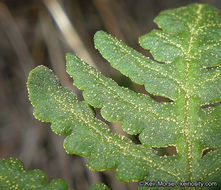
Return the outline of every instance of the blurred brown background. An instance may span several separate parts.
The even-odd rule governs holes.
[[[74,52],[83,59],[100,70],[107,76],[111,77],[121,85],[131,86],[132,82],[112,68],[108,64],[93,47],[93,35],[98,30],[104,30],[122,40],[135,49],[147,55],[138,45],[138,37],[148,32],[157,26],[152,21],[160,11],[166,9],[179,7],[194,2],[198,2],[212,4],[221,10],[221,1],[215,0],[194,1],[188,0],[95,0],[1,0],[0,3],[0,159],[11,156],[19,157],[24,163],[26,169],[31,169],[38,168],[44,170],[50,179],[58,177],[63,178],[69,183],[71,187],[80,190],[88,189],[91,184],[99,182],[103,182],[110,186],[112,190],[131,190],[136,189],[137,183],[126,183],[120,182],[116,179],[114,171],[98,172],[89,171],[86,165],[87,159],[71,155],[67,155],[63,147],[63,142],[64,136],[55,135],[50,129],[49,124],[42,123],[33,118],[32,111],[32,107],[29,101],[26,86],[29,71],[38,65],[45,65],[54,70],[64,86],[72,89],[82,99],[81,92],[72,86],[72,82],[65,71],[65,52]]]

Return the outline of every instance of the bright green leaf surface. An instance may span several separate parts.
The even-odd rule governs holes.
[[[178,92],[183,90],[183,87],[178,80],[173,72],[175,66],[171,65],[166,65],[157,63],[148,58],[144,56],[140,53],[132,49],[122,42],[102,31],[98,31],[94,37],[95,47],[99,50],[103,57],[109,61],[113,67],[120,71],[125,75],[132,79],[135,82],[139,84],[144,84],[147,91],[153,94],[168,97],[172,99],[176,99]]]
[[[16,158],[7,158],[5,159],[0,161],[0,189],[3,190],[69,190],[68,185],[64,180],[60,179],[53,179],[49,185],[47,177],[45,173],[40,170],[37,170],[25,171],[24,166],[22,162]]]
[[[52,128],[55,133],[62,134],[71,134],[65,139],[64,146],[68,153],[89,157],[88,165],[91,169],[100,171],[106,169],[117,168],[117,174],[118,178],[124,181],[136,180],[140,180],[147,176],[150,170],[156,170],[155,176],[157,177],[160,173],[164,173],[165,179],[170,178],[175,180],[180,178],[180,176],[172,172],[173,167],[165,165],[165,159],[155,155],[152,149],[137,145],[127,138],[112,134],[106,124],[96,119],[92,113],[92,111],[86,102],[78,102],[75,95],[69,90],[62,87],[54,74],[47,68],[43,66],[40,66],[31,71],[28,81],[29,97],[35,108],[34,111],[35,117],[43,121],[50,121],[52,124]],[[158,164],[154,164],[156,160]]]
[[[67,54],[67,72],[73,77],[75,85],[82,90],[86,102],[78,102],[75,95],[69,90],[63,88],[50,70],[42,66],[35,69],[31,72],[28,81],[28,87],[31,101],[34,107],[34,115],[40,120],[52,123],[52,129],[59,134],[69,134],[64,143],[65,148],[69,153],[89,157],[88,166],[94,170],[101,170],[117,168],[117,177],[124,181],[150,180],[172,181],[176,182],[185,181],[201,182],[215,181],[221,186],[221,162],[220,158],[221,138],[220,128],[221,124],[221,105],[216,103],[221,101],[221,72],[220,65],[221,53],[220,49],[221,29],[221,20],[217,10],[207,5],[197,4],[192,4],[188,6],[162,12],[155,20],[161,29],[155,30],[141,37],[140,42],[141,46],[150,51],[156,61],[151,60],[105,32],[100,31],[95,34],[95,46],[110,64],[137,83],[145,85],[146,90],[155,95],[164,96],[174,101],[158,103],[148,96],[136,93],[126,88],[118,86],[114,81],[104,76],[98,71],[81,60],[76,55]],[[94,114],[87,103],[101,109],[101,114],[107,121],[122,122],[123,130],[130,134],[139,134],[139,138],[142,144],[136,145],[131,140],[111,133],[107,125],[95,118]],[[160,147],[169,145],[176,146],[178,152],[177,156],[163,157],[157,156],[150,147]],[[211,148],[216,149],[203,156],[203,151]],[[215,105],[207,105],[211,103]]]
[[[177,148],[180,155],[188,168],[189,180],[193,180],[196,172],[199,168],[198,166],[203,150],[207,148],[221,148],[220,133],[221,120],[220,117],[220,105],[210,108],[203,108],[202,106],[209,103],[221,102],[221,70],[219,66],[221,53],[220,49],[221,27],[221,20],[217,10],[207,5],[194,4],[174,10],[163,11],[154,21],[160,26],[161,30],[154,30],[140,38],[140,45],[152,53],[155,60],[167,63],[162,64],[152,61],[130,48],[122,42],[104,32],[97,32],[95,35],[95,46],[100,52],[110,63],[113,67],[119,70],[134,81],[140,84],[144,84],[148,92],[158,95],[165,96],[174,100],[173,106],[167,110],[168,116],[163,113],[158,112],[163,117],[173,119],[175,123],[165,122],[167,123],[160,122],[154,126],[153,138],[161,142],[158,133],[169,144],[174,144]],[[146,128],[139,138],[142,140],[144,135],[150,131],[150,125],[147,124]],[[170,133],[166,133],[162,128],[168,128]],[[133,117],[139,117],[139,112]],[[142,142],[148,145],[148,140]],[[164,74],[165,79],[161,78]],[[76,73],[74,77],[78,78]],[[114,107],[113,103],[110,107]],[[176,84],[176,86],[170,86]]]
[[[179,130],[176,126],[178,126],[178,122],[173,115],[175,115],[173,105],[172,103],[157,103],[150,97],[142,94],[138,94],[126,88],[121,87],[117,85],[114,81],[109,78],[104,77],[102,74],[79,59],[79,58],[72,54],[67,54],[67,71],[74,79],[75,85],[84,91],[83,95],[87,102],[95,107],[102,108],[101,113],[103,117],[109,121],[117,122],[122,121],[123,123],[122,128],[129,134],[137,134],[141,133],[140,140],[147,146],[165,146],[174,143],[177,138],[174,133]],[[169,128],[164,126],[168,125],[172,126]],[[156,133],[156,130],[161,132]]]

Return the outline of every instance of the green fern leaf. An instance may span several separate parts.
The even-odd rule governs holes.
[[[64,180],[60,179],[53,179],[49,185],[48,180],[45,174],[41,170],[37,170],[25,171],[24,166],[22,162],[16,158],[7,158],[0,161],[0,189],[3,190],[69,190],[68,185]]]
[[[139,145],[137,145],[127,138],[111,133],[109,127],[103,122],[95,118],[92,110],[85,101],[78,102],[75,95],[70,90],[63,88],[51,70],[43,66],[39,66],[31,71],[29,75],[28,81],[29,97],[34,107],[34,114],[36,118],[42,121],[51,122],[52,124],[51,129],[58,134],[68,134],[69,136],[65,139],[64,146],[66,150],[69,154],[74,154],[90,158],[87,165],[92,169],[98,171],[109,169],[117,168],[117,177],[123,181],[136,181],[141,180],[148,175],[149,170],[154,170],[156,176],[163,172],[166,178],[175,179],[180,178],[173,171],[172,173],[173,167],[165,165],[165,158],[158,157],[151,148],[149,148]]]
[[[95,107],[102,108],[101,113],[104,118],[109,121],[118,122],[122,121],[123,123],[122,128],[129,134],[137,134],[141,133],[140,138],[141,142],[151,147],[154,146],[158,146],[158,147],[167,145],[172,142],[174,143],[176,139],[175,132],[179,129],[176,129],[176,122],[175,118],[169,116],[174,115],[173,106],[171,103],[166,103],[158,104],[150,97],[142,94],[138,94],[126,88],[121,87],[116,84],[112,79],[104,77],[102,74],[79,59],[79,58],[72,54],[67,54],[67,71],[74,79],[76,86],[83,90],[84,99],[90,104]],[[156,133],[155,125],[159,127],[161,132]],[[170,128],[163,127],[164,125],[168,125],[170,123]],[[164,136],[165,134],[165,138],[160,138]]]
[[[154,30],[140,38],[140,45],[151,52],[155,60],[146,57],[129,47],[124,43],[102,31],[97,32],[94,38],[95,46],[111,65],[136,83],[143,85],[149,93],[170,98],[173,102],[163,102],[159,103],[147,95],[136,93],[126,88],[118,86],[116,82],[106,77],[73,54],[67,54],[67,72],[73,77],[75,85],[82,90],[85,101],[78,102],[76,97],[70,90],[63,88],[50,70],[42,66],[36,68],[29,74],[28,85],[30,99],[34,107],[34,116],[40,120],[52,123],[52,128],[55,133],[69,135],[65,140],[64,147],[68,153],[89,157],[88,167],[97,171],[116,168],[118,179],[125,181],[134,181],[143,180],[180,182],[189,181],[198,182],[196,181],[206,182],[215,181],[220,187],[221,183],[221,158],[220,154],[221,142],[220,128],[221,124],[221,108],[220,104],[221,98],[221,69],[220,65],[221,57],[221,20],[218,11],[211,6],[199,4],[191,4],[191,5],[172,10],[164,11],[154,20],[162,30]],[[137,145],[127,138],[112,134],[106,124],[95,118],[94,114],[87,103],[101,109],[102,116],[107,120],[113,122],[122,122],[122,127],[129,135],[138,134],[141,144]],[[151,147],[166,147],[170,145],[175,146],[178,152],[177,156],[160,157],[153,151]],[[204,150],[213,150],[205,155]],[[177,189],[186,188],[176,185]]]

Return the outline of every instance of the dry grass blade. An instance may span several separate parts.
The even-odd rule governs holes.
[[[91,57],[81,39],[76,30],[72,24],[64,10],[61,6],[57,0],[44,0],[44,2],[46,6],[53,18],[57,25],[61,31],[65,39],[69,45],[77,55],[85,60],[91,65],[94,67],[96,67],[96,65]]]

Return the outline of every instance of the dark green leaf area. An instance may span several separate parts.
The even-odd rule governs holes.
[[[185,174],[187,170],[184,165],[176,160],[177,159],[176,156],[171,156],[173,157],[170,157],[169,163],[167,166],[168,168],[173,167],[175,172],[178,174],[180,173],[180,168],[183,168],[182,174],[181,176],[177,176],[177,179],[174,179],[173,175],[166,177],[166,172],[156,170],[151,173],[150,174],[147,178],[144,179],[146,182],[166,182],[170,182],[177,183],[180,181],[185,181],[185,178],[187,178],[187,176],[185,176]],[[182,188],[175,186],[174,187],[168,186],[164,186],[166,187],[161,186],[153,185],[153,183],[152,184],[152,186],[146,186],[146,187],[139,185],[139,190],[143,190],[150,189],[150,190],[155,189],[161,190],[162,189],[182,189]],[[166,167],[165,169],[167,169]]]
[[[84,102],[79,103],[75,95],[68,89],[63,88],[56,77],[52,72],[52,71],[47,68],[43,66],[39,66],[32,70],[29,76],[28,83],[29,97],[34,107],[35,107],[34,112],[35,117],[40,120],[48,122],[53,121],[52,129],[57,133],[62,134],[69,134],[71,131],[71,127],[81,125],[81,118],[87,119],[87,117],[93,117],[93,113],[89,106]]]
[[[147,148],[140,145],[136,145],[128,139],[124,137],[119,137],[118,135],[110,133],[109,131],[102,131],[99,125],[104,125],[103,123],[97,120],[95,120],[82,127],[73,129],[72,134],[65,139],[64,146],[66,150],[69,154],[75,154],[87,157],[89,157],[88,164],[87,164],[90,169],[97,171],[103,171],[103,170],[116,168],[116,174],[119,179],[123,181],[140,180],[149,175],[153,170],[165,171],[165,178],[171,178],[171,174],[174,180],[178,178],[178,175],[173,173],[168,172],[173,170],[171,166],[172,165],[168,165],[168,160],[159,157],[153,154],[152,149]]]
[[[195,90],[196,88],[197,95],[201,100],[201,104],[212,103],[218,102],[220,101],[221,93],[221,67],[217,67],[219,68],[205,69],[201,69],[197,80],[196,81]]]
[[[88,166],[92,169],[97,171],[109,169],[117,168],[117,175],[120,180],[125,181],[136,180],[141,180],[149,174],[153,170],[165,171],[165,176],[171,177],[171,174],[175,180],[180,176],[172,172],[173,168],[168,165],[168,160],[161,158],[154,154],[153,149],[145,147],[141,145],[137,145],[127,138],[111,133],[107,125],[94,117],[90,108],[85,102],[78,102],[72,92],[62,87],[52,72],[47,67],[39,66],[31,72],[28,80],[29,96],[35,108],[35,117],[44,121],[51,122],[52,124],[52,129],[59,134],[71,134],[65,139],[64,146],[68,153],[89,157]],[[51,104],[39,100],[39,93]],[[39,118],[39,112],[46,112],[40,116]],[[57,126],[59,130],[53,127]],[[46,76],[48,80],[45,79]],[[50,114],[46,113],[51,112]]]
[[[103,56],[114,67],[137,83],[143,85],[149,93],[169,98],[174,102],[156,102],[147,95],[136,93],[126,88],[118,86],[114,81],[104,76],[99,72],[85,63],[76,56],[71,54],[67,54],[67,72],[73,77],[75,85],[83,91],[83,96],[87,102],[78,102],[75,95],[69,90],[63,88],[50,70],[44,67],[38,67],[31,72],[28,81],[30,100],[35,108],[34,114],[38,119],[52,123],[52,129],[59,134],[70,134],[65,140],[64,145],[67,153],[89,157],[88,166],[93,170],[99,171],[116,168],[116,176],[123,181],[136,181],[145,179],[171,181],[211,181],[215,180],[220,183],[220,152],[221,138],[220,133],[221,119],[220,104],[216,104],[221,101],[220,76],[221,71],[220,66],[221,58],[220,51],[221,27],[220,16],[216,10],[207,5],[199,4],[193,4],[186,7],[162,12],[155,20],[161,28],[141,37],[140,44],[145,48],[151,51],[155,60],[167,63],[161,64],[146,57],[110,35],[102,31],[97,32],[94,36],[95,46]],[[138,134],[142,144],[137,145],[127,138],[111,133],[106,124],[95,118],[88,104],[100,108],[102,116],[110,122],[122,122],[122,127],[129,135]],[[175,146],[178,152],[176,156],[163,157],[154,153],[150,147],[165,147],[169,145]],[[211,149],[215,150],[203,156],[203,151]]]
[[[220,131],[221,121],[221,116],[220,118],[221,112],[221,107],[219,104],[218,106],[206,108],[203,108],[199,113],[200,119],[201,121],[198,126],[198,130],[195,138],[199,140],[202,145],[204,145],[204,147],[217,148],[221,148],[221,133],[220,133],[216,131]],[[206,130],[206,134],[205,132]]]
[[[160,64],[151,60],[140,53],[129,47],[126,44],[103,31],[97,31],[94,37],[95,46],[106,60],[108,60],[113,67],[118,70],[123,74],[129,77],[133,81],[138,84],[145,85],[145,89],[152,94],[167,97],[172,99],[173,101],[177,96],[182,88],[178,79],[176,75],[173,71],[175,67],[171,65]]]
[[[221,33],[220,17],[217,10],[209,5],[197,4],[190,4],[190,5],[176,9],[163,11],[154,20],[162,30],[155,30],[148,34],[146,34],[140,38],[140,43],[143,48],[150,50],[156,60],[168,63],[174,61],[176,57],[182,56],[184,59],[184,61],[193,59],[198,61],[200,66],[215,66],[220,64],[221,60],[221,45],[220,41]]]
[[[174,131],[177,131],[178,122],[176,121],[173,107],[173,103],[158,103],[148,96],[142,94],[138,94],[126,88],[118,86],[112,79],[104,77],[101,73],[81,60],[76,56],[72,54],[67,54],[67,72],[73,77],[75,85],[82,90],[84,90],[83,94],[86,101],[94,107],[102,108],[101,111],[102,116],[109,121],[116,122],[122,122],[122,126],[123,130],[132,135],[135,134],[141,134],[140,138],[141,142],[147,146],[163,146],[174,143],[177,138]],[[157,131],[161,132],[156,133]]]
[[[25,171],[24,166],[22,162],[16,158],[7,158],[5,159],[0,161],[0,189],[3,190],[69,190],[68,185],[64,180],[60,179],[53,179],[49,185],[47,177],[43,171],[37,170]]]
[[[199,4],[191,4],[184,7],[182,7],[175,9],[167,10],[160,12],[159,16],[158,16],[154,19],[155,23],[156,23],[167,32],[170,33],[181,33],[187,31],[189,28],[189,26],[195,24],[195,20],[198,13]],[[201,5],[199,6],[204,6],[202,10],[200,11],[203,15],[203,19],[202,23],[207,23],[211,22],[214,23],[218,23],[217,21],[220,17],[218,11],[214,7],[207,5]]]
[[[168,63],[172,63],[177,57],[181,57],[184,56],[183,48],[185,48],[184,44],[183,46],[183,41],[185,40],[184,36],[179,35],[175,34],[169,34],[164,32],[160,30],[153,30],[153,31],[141,37],[140,40],[141,46],[145,48],[146,49],[150,49],[151,52],[155,59],[156,60],[160,62]]]
[[[173,122],[169,123],[166,121],[155,121],[157,122],[153,122],[152,125],[147,125],[147,126],[143,132],[143,133],[140,134],[139,138],[142,143],[143,144],[147,146],[148,144],[150,147],[153,146],[158,147],[167,146],[171,144],[175,144],[177,140],[180,136],[178,134],[180,130]]]
[[[197,169],[195,170],[197,171],[196,174],[198,177],[199,181],[211,182],[215,182],[217,183],[217,187],[214,189],[220,189],[221,187],[221,177],[220,179],[221,173],[221,149],[219,149],[212,151],[212,150],[205,155],[200,161]]]
[[[90,190],[110,190],[110,188],[104,184],[102,183],[96,183],[98,184],[93,184],[90,188]]]

